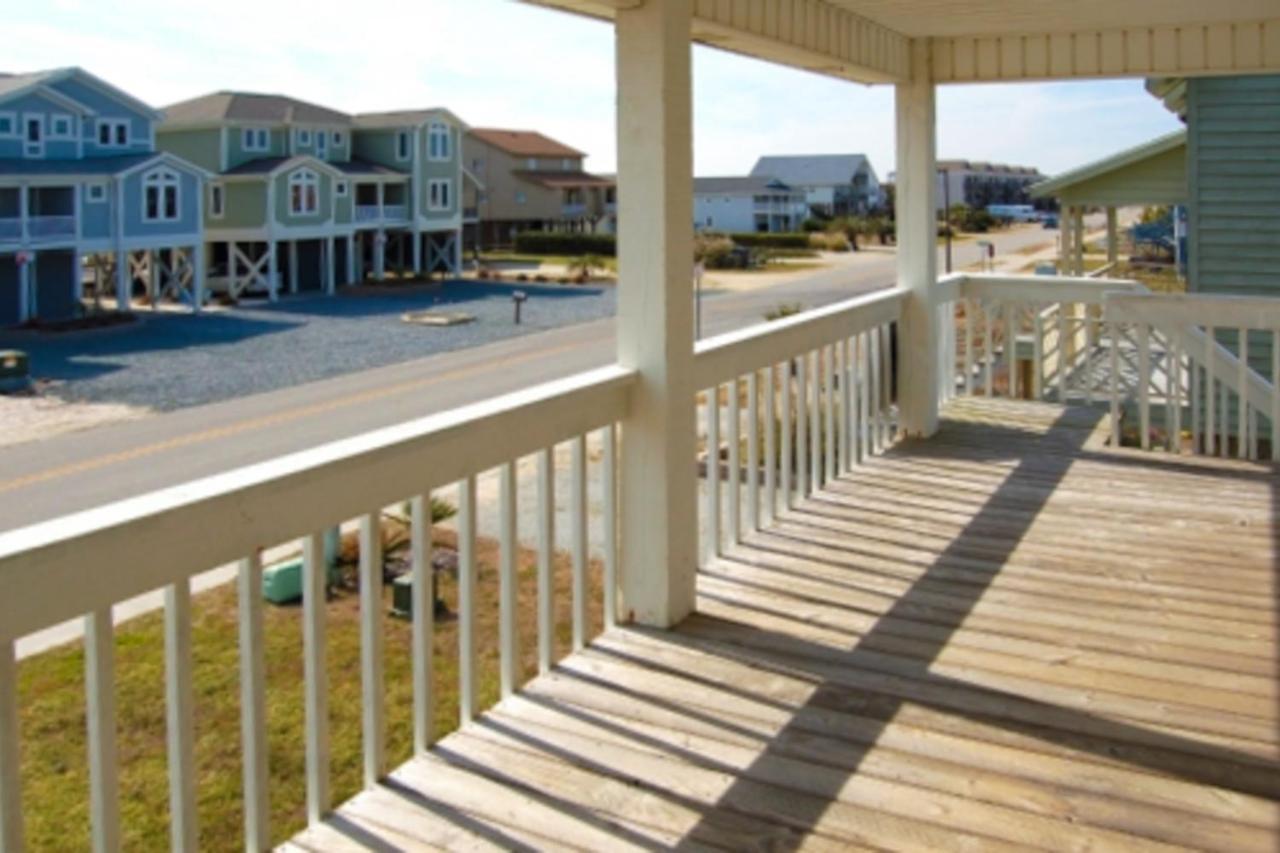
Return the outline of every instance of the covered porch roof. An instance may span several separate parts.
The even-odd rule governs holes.
[[[1210,4],[1197,0],[1165,0],[1157,5],[1137,0],[1079,0],[1069,3],[1047,0],[793,0],[777,3],[754,0],[693,0],[693,41],[742,54],[863,83],[898,83],[910,77],[908,43],[915,39],[929,39],[933,79],[939,83],[1219,73],[1263,73],[1280,71],[1280,12],[1271,0],[1224,0]],[[619,11],[641,5],[638,0],[525,0],[609,20]]]
[[[1033,198],[1058,198],[1064,205],[1085,206],[1114,206],[1165,204],[1186,204],[1188,197],[1186,170],[1186,131],[1180,130],[1081,166],[1036,184],[1029,189]]]

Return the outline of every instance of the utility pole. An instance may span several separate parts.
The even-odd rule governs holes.
[[[952,270],[952,230],[949,217],[950,213],[949,172],[944,168],[938,171],[943,177],[944,220],[945,247],[945,272],[949,274]]]

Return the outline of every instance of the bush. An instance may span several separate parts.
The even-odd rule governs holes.
[[[614,235],[602,234],[540,232],[530,231],[517,234],[514,243],[514,248],[517,253],[539,255],[567,255],[571,256],[591,254],[610,257],[616,256],[616,239]]]
[[[811,248],[822,251],[839,252],[850,252],[850,244],[844,233],[832,232],[830,233],[810,233],[809,238],[809,244]]]
[[[774,308],[767,311],[763,316],[766,321],[771,322],[787,317],[795,315],[803,312],[804,308],[803,303],[782,303]]]
[[[737,245],[750,248],[769,248],[800,249],[809,248],[809,235],[803,232],[795,233],[765,233],[745,232],[729,234],[729,238]]]
[[[828,229],[829,222],[813,217],[805,219],[801,226],[801,230],[808,233],[822,232]]]
[[[694,236],[694,253],[696,261],[701,261],[707,269],[724,269],[741,268],[742,264],[738,260],[739,253],[735,253],[735,247],[733,241],[722,235],[701,233]]]
[[[996,218],[984,209],[958,204],[951,207],[948,218],[950,224],[954,229],[969,233],[985,233],[991,230],[997,223]]]

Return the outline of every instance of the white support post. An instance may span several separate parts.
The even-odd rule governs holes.
[[[693,359],[692,286],[693,252],[689,215],[692,205],[692,127],[691,12],[688,0],[654,0],[639,7],[619,9],[616,15],[619,214],[618,362],[640,373],[629,413],[622,423],[620,538],[624,620],[665,628],[678,622],[694,609],[698,535],[696,498],[694,389],[690,380]]]
[[[117,311],[124,312],[129,312],[131,308],[132,274],[130,267],[128,252],[119,249],[116,253],[116,291]]]
[[[297,240],[290,240],[288,243],[288,261],[289,265],[288,276],[288,288],[290,294],[297,294],[299,287],[299,278],[298,274],[299,260],[298,244]]]
[[[268,291],[270,301],[275,302],[278,298],[278,280],[277,245],[274,240],[267,241],[267,251],[268,259],[267,263]]]
[[[897,285],[909,290],[899,326],[898,385],[901,429],[905,435],[928,437],[938,428],[937,381],[938,349],[935,290],[937,274],[936,227],[936,173],[935,87],[931,77],[930,45],[926,39],[913,39],[910,48],[911,81],[896,85],[897,208]]]
[[[410,232],[412,236],[411,259],[412,271],[416,277],[422,273],[422,231],[415,225]]]
[[[350,286],[358,284],[356,272],[357,268],[356,247],[356,242],[354,233],[346,236],[346,284]]]
[[[336,239],[331,236],[325,240],[324,247],[325,256],[324,279],[324,284],[326,295],[333,295],[336,288],[336,259],[335,255],[336,251]]]
[[[162,288],[160,255],[159,250],[151,249],[145,251],[148,292],[148,297],[152,310],[157,310]]]
[[[387,239],[386,231],[382,229],[378,229],[375,234],[374,239],[374,278],[380,281],[385,278],[385,260],[386,254],[385,250]]]
[[[191,261],[192,267],[192,290],[193,310],[197,312],[201,311],[204,305],[206,288],[206,251],[204,242],[197,242],[192,249]]]

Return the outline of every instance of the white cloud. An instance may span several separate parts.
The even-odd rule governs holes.
[[[177,8],[172,0],[50,0],[6,11],[6,61],[11,71],[79,64],[157,106],[222,88],[282,92],[349,111],[447,105],[471,124],[535,128],[591,153],[590,168],[612,171],[615,161],[613,35],[608,25],[504,0],[364,0],[355,8],[345,0],[315,0],[304,7],[261,0],[226,0]],[[862,87],[703,48],[695,49],[695,154],[699,174],[742,174],[764,153],[864,152],[882,176],[893,169],[893,90]],[[942,88],[939,98],[939,151],[942,156],[1027,163],[1052,173],[1177,127],[1173,118],[1134,81],[1104,83],[996,85]]]

